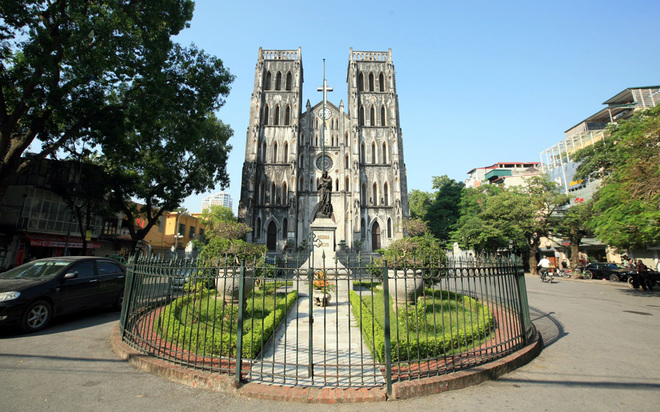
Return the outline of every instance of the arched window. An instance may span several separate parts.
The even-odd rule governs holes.
[[[377,205],[378,203],[378,190],[377,183],[374,183],[372,187],[372,199],[373,205]]]
[[[285,114],[284,125],[289,125],[290,123],[290,106],[287,105],[285,110]]]
[[[360,152],[361,158],[361,162],[362,164],[366,164],[366,150],[364,142],[361,145],[361,154]]]
[[[344,141],[345,146],[347,146],[348,148],[349,144],[349,140],[348,133],[347,131],[345,134],[345,143]]]
[[[381,248],[381,234],[380,227],[378,223],[379,222],[374,222],[373,226],[372,227],[372,237],[371,241],[372,247],[372,251],[375,251]]]
[[[299,179],[299,189],[300,191],[304,191],[304,187],[303,186],[304,180],[302,176]]]
[[[264,125],[268,125],[269,123],[269,106],[267,105],[265,105],[264,110],[264,116],[263,123]]]
[[[388,163],[387,160],[388,155],[387,150],[387,146],[386,142],[383,142],[382,147],[382,162],[383,164],[387,164]]]
[[[288,163],[288,144],[286,141],[284,144],[283,158],[283,162],[285,163]]]
[[[379,78],[379,90],[380,92],[384,92],[385,86],[385,81],[383,73],[380,73]]]
[[[338,192],[339,192],[339,179],[337,178],[335,182],[335,191]]]
[[[275,89],[276,90],[281,90],[282,75],[281,72],[277,72],[276,76]]]
[[[260,238],[261,230],[261,218],[257,218],[256,223],[254,229],[254,235],[255,239],[259,239]]]
[[[301,154],[299,157],[299,168],[302,169],[304,168],[304,156]]]
[[[388,218],[387,223],[387,237],[390,238],[392,237],[392,222],[391,218]]]
[[[266,75],[264,86],[264,90],[270,90],[271,88],[271,84],[272,76],[270,71],[268,71]]]
[[[361,220],[361,238],[364,239],[366,238],[366,223],[364,218],[362,219]]]
[[[278,147],[276,142],[273,143],[272,158],[272,163],[277,163],[277,157]]]
[[[285,218],[283,219],[282,230],[282,240],[286,241],[287,239],[288,226],[288,222],[287,218]]]
[[[276,250],[277,228],[274,222],[272,221],[271,221],[268,226],[267,233],[267,249],[270,251],[274,251]]]
[[[267,158],[267,146],[265,140],[262,144],[262,150],[261,157],[261,161],[265,163]]]
[[[281,190],[282,201],[281,202],[282,205],[286,206],[288,202],[288,187],[286,182],[283,182]]]
[[[349,169],[350,167],[349,160],[349,156],[347,153],[345,156],[345,169]]]
[[[387,182],[385,182],[383,188],[384,204],[385,206],[389,206],[389,188]]]
[[[276,204],[276,187],[274,183],[272,183],[271,186],[270,196],[270,200],[269,204],[274,205]]]
[[[280,112],[280,108],[278,104],[275,108],[273,123],[275,125],[279,125]]]
[[[375,90],[374,83],[374,77],[373,73],[370,73],[369,76],[369,91],[373,91]]]
[[[265,201],[266,196],[265,193],[265,186],[263,182],[261,182],[259,186],[259,195],[258,193],[259,203],[261,205],[265,205],[266,202]]]
[[[372,143],[371,148],[371,162],[372,164],[376,164],[376,147],[375,143]]]
[[[288,72],[286,78],[286,85],[285,87],[287,91],[291,91],[292,89],[292,77],[291,72]]]
[[[370,118],[369,125],[371,126],[376,126],[375,109],[373,105],[370,109]]]
[[[345,186],[344,190],[347,192],[351,191],[350,190],[349,184],[350,180],[349,177],[346,177],[345,180]]]
[[[364,107],[362,106],[361,105],[359,112],[359,117],[358,122],[360,126],[363,126],[365,121],[364,117],[365,117],[364,111]]]
[[[360,192],[361,198],[361,203],[363,206],[367,206],[367,190],[366,185],[367,184],[363,183],[361,189],[361,194]]]
[[[314,184],[314,178],[310,178],[310,180],[309,185],[310,183],[309,191],[314,191],[316,190],[316,186]]]
[[[386,125],[385,110],[385,105],[381,106],[380,117],[381,122],[381,126],[385,126]]]
[[[358,78],[358,91],[364,91],[364,75],[363,73],[359,73]]]

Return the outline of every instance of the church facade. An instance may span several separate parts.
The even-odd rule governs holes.
[[[328,177],[331,182],[330,201],[332,205],[331,218],[335,226],[335,247],[344,246],[367,252],[386,247],[403,236],[402,221],[409,216],[407,185],[395,74],[391,50],[383,52],[350,50],[347,75],[348,91],[347,105],[342,101],[337,105],[322,100],[313,105],[307,100],[303,107],[303,70],[301,48],[294,50],[260,50],[256,67],[242,177],[241,195],[238,212],[239,220],[254,229],[247,239],[252,242],[266,244],[270,252],[280,252],[306,246],[310,243],[310,226],[318,214],[322,194],[327,197]]]

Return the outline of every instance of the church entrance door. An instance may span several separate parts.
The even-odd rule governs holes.
[[[381,231],[378,222],[375,222],[372,227],[372,251],[376,251],[376,250],[381,248]]]
[[[270,251],[274,251],[276,250],[277,228],[274,222],[271,221],[268,226],[267,231],[267,249]]]

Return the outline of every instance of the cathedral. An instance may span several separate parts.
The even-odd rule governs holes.
[[[254,230],[248,236],[248,242],[266,244],[269,252],[284,252],[306,247],[310,243],[311,225],[320,214],[332,221],[334,233],[332,248],[351,248],[356,251],[370,252],[386,247],[403,236],[403,220],[409,216],[407,185],[395,74],[391,50],[379,52],[350,50],[347,74],[348,96],[346,106],[342,100],[336,105],[326,100],[326,81],[319,90],[323,92],[324,99],[314,105],[308,101],[303,105],[303,70],[301,50],[264,50],[260,48],[255,71],[254,90],[252,95],[238,216],[240,221],[249,225]]]

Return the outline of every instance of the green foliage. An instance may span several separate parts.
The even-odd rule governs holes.
[[[404,233],[411,237],[420,236],[429,231],[428,225],[422,220],[418,218],[412,218],[408,219],[404,219],[403,224]]]
[[[460,215],[460,202],[464,188],[464,184],[449,178],[446,176],[434,177],[433,183],[433,187],[436,191],[434,200],[428,208],[424,218],[432,234],[446,244],[449,240],[451,231],[459,219]]]
[[[168,341],[184,349],[197,354],[236,357],[237,325],[239,308],[234,305],[223,305],[222,300],[215,299],[215,292],[201,291],[178,299],[168,305],[159,317],[155,327],[157,332]],[[297,290],[287,294],[274,292],[270,287],[251,292],[244,314],[243,323],[243,345],[242,356],[251,359],[256,358],[262,349],[262,345],[267,342],[277,326],[285,317],[288,310],[298,300]]]
[[[167,0],[137,4],[114,0],[101,2],[84,0],[71,0],[66,2],[37,0],[4,0],[0,9],[0,54],[2,58],[0,105],[2,112],[0,119],[0,198],[3,194],[9,181],[25,170],[31,160],[23,156],[28,147],[40,149],[31,159],[39,160],[52,155],[80,139],[96,142],[106,139],[125,124],[125,110],[135,98],[144,98],[135,92],[144,80],[158,74],[173,45],[171,38],[185,28],[192,17],[194,3],[189,0]]]
[[[425,192],[418,190],[412,190],[408,195],[410,211],[410,218],[423,220],[426,214],[429,207],[433,201],[433,194]]]
[[[554,211],[568,201],[568,197],[561,193],[559,186],[544,176],[534,176],[526,180],[525,186],[506,189],[490,187],[486,185],[478,189],[467,189],[461,204],[462,214],[452,235],[452,239],[465,247],[471,248],[478,252],[484,251],[494,253],[500,248],[507,248],[511,240],[516,249],[522,249],[528,254],[531,268],[536,268],[536,252],[541,237],[546,236],[554,226],[557,219]]]
[[[237,219],[233,214],[232,209],[219,205],[213,205],[202,211],[201,221],[205,224],[207,238],[211,239],[217,237],[225,239],[244,239],[246,234],[251,231],[250,227],[243,223],[239,223]]]
[[[554,233],[569,241],[571,253],[570,252],[571,267],[576,267],[579,263],[578,258],[579,246],[582,239],[590,233],[589,222],[593,215],[593,201],[587,201],[579,204],[572,205],[566,209],[557,213],[558,218],[553,227]]]
[[[445,253],[439,241],[429,233],[420,236],[412,237],[405,237],[394,242],[386,249],[382,253],[382,258],[377,259],[375,263],[376,267],[382,267],[382,259],[386,260],[389,267],[418,266],[436,266],[445,260]]]
[[[599,239],[606,243],[620,248],[641,247],[660,243],[660,174],[660,105],[653,108],[636,112],[632,117],[609,126],[604,141],[586,148],[577,153],[576,160],[581,162],[577,172],[577,177],[602,179],[601,187],[594,197],[594,214],[590,221],[590,225]]]
[[[491,333],[494,323],[494,319],[488,307],[469,297],[446,291],[425,289],[424,296],[419,299],[416,305],[408,305],[398,309],[397,315],[390,317],[392,361],[405,361],[438,357],[459,352],[467,346],[477,344]],[[377,360],[383,362],[385,358],[384,303],[382,290],[376,289],[373,293],[360,295],[354,291],[350,292],[351,309],[361,329],[368,346]],[[390,298],[390,313],[395,313]]]

